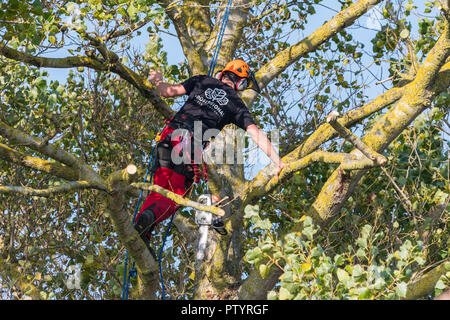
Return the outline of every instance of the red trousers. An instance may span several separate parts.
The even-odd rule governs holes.
[[[159,166],[158,159],[157,158],[156,163],[157,170],[154,173],[154,179],[153,183],[168,190],[184,197],[192,184],[192,181],[184,175],[174,171],[173,168]],[[156,219],[155,226],[175,213],[179,206],[173,201],[165,197],[158,193],[152,191],[147,197],[141,209],[136,218],[136,222],[138,220],[141,213],[145,210],[150,207],[154,213]],[[164,141],[174,130],[173,128],[165,127],[161,135],[160,141]],[[180,141],[169,139],[172,148],[179,148]],[[150,232],[146,235],[150,238]]]

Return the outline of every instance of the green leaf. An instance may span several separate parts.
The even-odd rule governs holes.
[[[260,247],[263,252],[267,252],[271,250],[273,248],[273,244],[271,243],[264,243],[264,244],[260,246]]]
[[[440,280],[436,283],[435,288],[436,289],[443,290],[447,288],[447,287],[443,281],[441,280]]]
[[[56,37],[54,36],[49,36],[48,39],[51,44],[55,44],[56,42]]]
[[[88,255],[86,258],[86,264],[90,265],[91,264],[94,262],[94,258],[93,255]]]
[[[402,39],[406,39],[408,38],[410,33],[408,29],[407,30],[406,28],[402,30],[400,34],[400,36]]]
[[[130,17],[133,18],[134,18],[134,16],[138,13],[138,9],[135,7],[133,3],[131,3],[128,8],[127,11]]]
[[[407,289],[407,284],[404,282],[402,282],[397,286],[396,291],[396,292],[398,296],[403,298],[406,297]]]
[[[270,300],[277,300],[278,296],[277,298],[277,294],[276,292],[272,290],[273,291],[269,291],[267,295],[267,299]]]
[[[30,90],[30,94],[32,98],[37,98],[38,96],[38,89],[35,87],[34,87]]]
[[[405,248],[406,247],[401,247],[399,252],[398,253],[399,258],[403,260],[406,260],[408,258],[409,254],[409,249]]]
[[[364,259],[365,257],[365,251],[363,249],[359,248],[356,253],[356,256],[361,259]]]
[[[425,260],[423,257],[419,256],[414,259],[420,266],[424,265],[426,261]]]
[[[265,279],[267,275],[268,275],[270,271],[270,267],[266,266],[268,265],[262,264],[259,267],[259,271],[262,279]]]
[[[319,246],[316,247],[311,250],[311,256],[314,257],[318,257],[322,255],[323,249]]]
[[[280,278],[281,281],[282,279],[282,281],[287,283],[289,282],[293,282],[294,280],[294,275],[292,271],[286,271],[285,274],[284,272]]]
[[[265,218],[267,219],[257,221],[255,225],[255,227],[261,229],[266,230],[270,230],[272,226],[272,224],[269,219]]]
[[[293,297],[291,293],[286,288],[282,287],[281,286],[279,293],[279,299],[282,300],[291,300]]]
[[[41,77],[38,77],[35,81],[35,83],[36,87],[42,91],[47,88],[47,84],[46,80]]]
[[[360,288],[358,291],[359,295],[359,298],[362,299],[368,299],[370,296],[370,292],[369,288]]]
[[[303,221],[303,226],[305,227],[312,226],[313,224],[313,220],[310,216],[306,216],[304,220]]]
[[[357,280],[360,279],[363,274],[364,271],[363,268],[358,264],[353,267],[352,274],[353,278]]]
[[[249,219],[255,216],[259,216],[259,206],[257,205],[251,206],[253,205],[247,205],[244,210],[244,217],[245,219]]]
[[[318,230],[316,230],[311,226],[309,226],[307,227],[302,230],[302,234],[306,236],[309,240],[312,240],[314,235],[317,231]]]
[[[301,269],[303,272],[307,272],[312,269],[312,267],[310,263],[304,263],[301,265]]]
[[[337,272],[337,276],[340,282],[343,282],[349,279],[350,279],[350,277],[348,273],[344,270],[340,268],[338,268],[336,274]]]
[[[369,237],[370,233],[372,230],[372,226],[371,226],[367,224],[365,225],[364,225],[361,231],[361,237],[367,239]]]
[[[366,248],[367,246],[367,239],[365,238],[358,238],[356,242],[361,248]]]
[[[377,278],[374,284],[374,288],[377,290],[382,290],[384,287],[386,283],[385,284],[385,280],[380,277],[381,278]]]
[[[245,256],[246,258],[249,262],[254,260],[263,254],[262,253],[261,248],[257,247],[256,248],[248,250]]]
[[[335,261],[336,266],[340,266],[344,264],[345,260],[345,258],[340,255],[336,255],[334,258],[334,263]]]
[[[434,200],[437,204],[445,203],[446,200],[448,196],[448,194],[440,190],[439,190],[435,193],[433,201]]]

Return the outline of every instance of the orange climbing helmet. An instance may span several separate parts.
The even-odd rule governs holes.
[[[229,61],[225,67],[222,71],[222,72],[229,71],[233,72],[233,73],[242,78],[248,78],[249,76],[249,67],[246,62],[241,59],[237,59],[235,60]]]
[[[231,72],[236,75],[239,79],[235,81],[235,89],[238,91],[246,90],[249,84],[249,80],[253,82],[255,91],[260,93],[260,89],[254,75],[250,70],[248,64],[244,60],[240,59],[236,59],[227,63],[224,69],[215,76],[220,80],[222,79],[224,72]]]

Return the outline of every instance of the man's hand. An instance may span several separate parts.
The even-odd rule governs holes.
[[[276,176],[275,177],[275,181],[278,182],[279,178],[281,172],[285,167],[286,166],[284,162],[280,159],[278,163]]]
[[[163,76],[161,71],[159,70],[150,70],[149,74],[149,78],[151,83],[156,86],[163,81]]]
[[[286,164],[282,161],[280,159],[279,165],[278,163],[277,174],[277,178],[279,178],[279,176],[282,170],[285,168]]]
[[[172,97],[180,96],[186,94],[186,90],[182,84],[170,84],[163,81],[163,75],[161,71],[159,70],[150,70],[149,75],[149,79],[151,83],[155,86],[158,93],[162,96],[167,98]]]

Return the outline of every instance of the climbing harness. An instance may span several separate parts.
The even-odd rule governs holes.
[[[223,37],[228,21],[229,12],[230,12],[232,4],[232,0],[228,0],[227,7],[222,22],[219,32],[214,52],[209,69],[208,76],[213,76],[218,56],[221,46]],[[133,262],[132,266],[127,276],[128,251],[125,250],[124,274],[123,281],[122,300],[128,300],[128,293],[130,278],[134,278],[138,275],[135,266],[135,262]],[[158,257],[162,289],[162,297],[165,301],[165,293],[164,282],[161,264],[161,257],[163,249],[165,245],[166,239],[171,227],[175,214],[173,214],[169,223]],[[156,144],[160,138],[160,134],[158,134],[153,142],[151,154],[144,180],[147,181],[147,177],[150,171],[151,172],[150,181],[152,181],[154,171],[153,169],[155,157],[154,156],[154,151],[156,148]],[[143,190],[141,190],[133,217],[133,223],[134,223],[140,204],[142,198]],[[196,177],[199,173],[197,171],[198,167],[196,169]],[[206,171],[202,172],[206,175]]]

